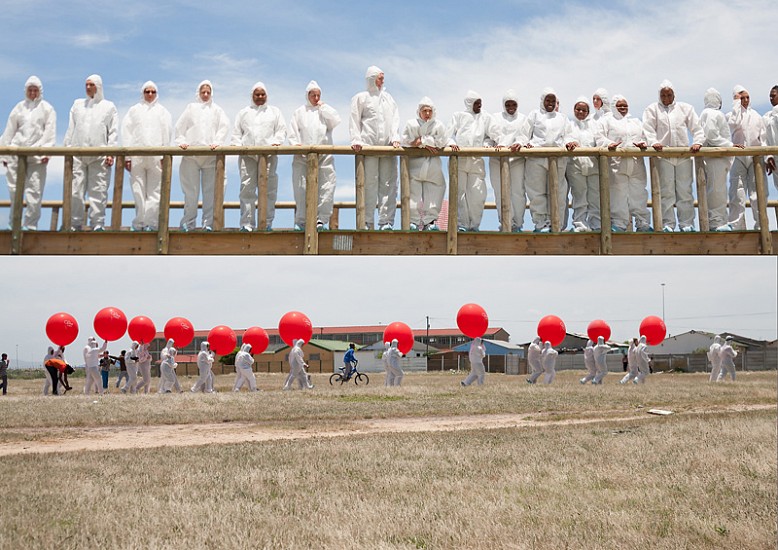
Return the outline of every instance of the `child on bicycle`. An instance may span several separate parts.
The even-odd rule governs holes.
[[[343,358],[344,366],[342,369],[344,373],[344,379],[349,380],[352,374],[356,367],[357,361],[354,355],[355,349],[355,344],[350,342],[349,347]]]

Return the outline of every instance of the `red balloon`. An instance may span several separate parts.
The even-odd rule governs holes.
[[[485,310],[479,305],[473,303],[469,303],[462,306],[458,311],[456,321],[461,332],[465,335],[472,338],[483,336],[488,327],[488,316]]]
[[[164,337],[167,339],[174,339],[174,345],[178,348],[184,347],[190,343],[194,337],[194,329],[191,323],[186,318],[180,317],[173,317],[165,324],[164,331]]]
[[[109,341],[113,341],[121,339],[125,335],[128,325],[126,315],[120,309],[113,307],[105,307],[96,313],[93,323],[94,330],[101,339]]]
[[[549,341],[553,347],[562,343],[566,334],[566,327],[561,318],[553,315],[549,315],[544,317],[538,322],[537,333],[543,342]]]
[[[260,327],[255,326],[247,329],[244,333],[242,338],[242,342],[252,345],[252,353],[259,354],[265,351],[269,344],[269,337],[266,331]]]
[[[611,329],[609,325],[603,320],[598,319],[591,321],[587,328],[587,334],[590,340],[595,343],[598,341],[598,337],[602,336],[606,342],[608,341],[611,335]]]
[[[306,315],[300,312],[294,311],[290,311],[282,316],[279,322],[278,328],[281,339],[289,346],[293,346],[293,340],[302,339],[306,343],[311,339],[313,331],[312,323]]]
[[[152,320],[144,316],[137,316],[130,320],[128,327],[128,334],[131,339],[138,342],[149,343],[156,337],[156,327]]]
[[[79,331],[78,323],[74,317],[67,313],[61,312],[53,315],[49,318],[46,324],[46,333],[48,337],[55,345],[62,346],[66,346],[72,343],[77,338]]]
[[[210,330],[207,339],[211,349],[218,355],[226,355],[233,352],[237,344],[237,338],[235,332],[228,326],[221,325],[215,327]]]
[[[659,345],[664,339],[666,335],[666,326],[664,322],[660,317],[654,316],[647,316],[641,323],[639,329],[639,334],[642,336],[646,336],[646,340],[649,345]]]
[[[414,341],[412,330],[407,324],[400,322],[393,322],[387,326],[382,337],[384,342],[390,342],[394,339],[398,339],[398,350],[404,355],[410,352],[413,347]]]

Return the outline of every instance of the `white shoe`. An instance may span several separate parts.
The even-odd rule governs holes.
[[[380,230],[385,231],[391,231],[393,230],[393,226],[390,224],[384,224],[380,226]]]

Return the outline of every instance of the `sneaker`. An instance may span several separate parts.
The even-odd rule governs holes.
[[[93,232],[102,232],[105,230],[103,226],[101,225],[97,225],[93,227]]]
[[[424,230],[429,231],[441,231],[435,221],[425,226]]]
[[[203,231],[208,232],[212,232],[213,230],[211,226],[204,226],[203,229]]]
[[[304,231],[304,226],[300,224],[294,224],[294,231]]]
[[[190,230],[190,228],[186,226],[184,226],[179,229],[183,232],[189,232]]]
[[[526,379],[526,382],[529,384],[534,384],[537,382],[530,380],[532,379]]]
[[[465,387],[465,385],[464,381],[460,381],[460,385],[463,387]]]
[[[145,226],[143,229],[143,231],[148,232],[157,232],[157,228],[155,227],[149,226]]]
[[[653,232],[653,228],[652,228],[649,226],[641,226],[636,229],[636,232]]]
[[[670,233],[674,232],[674,228],[668,225],[667,225],[665,226],[664,226],[662,231],[665,232],[670,232]]]
[[[253,230],[253,228],[249,225],[245,225],[241,227],[240,232],[252,232]]]
[[[391,231],[393,230],[393,226],[392,225],[387,223],[380,226],[380,230],[385,231]]]
[[[466,228],[462,226],[459,226],[458,228],[458,232],[466,232]]]
[[[537,233],[550,233],[550,227],[546,226],[547,227],[537,228],[532,232]]]
[[[626,230],[622,229],[621,229],[614,225],[611,226],[611,231],[614,232],[623,232]]]
[[[409,228],[412,231],[418,231],[419,229],[418,225],[414,223],[410,223]]]
[[[586,379],[584,378],[580,379],[579,382],[580,384],[585,385],[586,383]]]
[[[686,226],[681,228],[681,232],[695,232],[695,228],[692,226]]]
[[[130,227],[130,232],[134,232],[141,231],[143,230],[141,228],[137,228],[133,226]]]
[[[272,224],[268,224],[266,227],[266,231],[270,232],[273,231],[272,226]]]
[[[574,222],[574,225],[572,229],[571,227],[571,231],[578,233],[579,232],[586,232],[590,231],[589,227],[585,224],[582,222]]]
[[[326,225],[322,222],[321,221],[317,221],[316,227],[317,231],[320,231],[327,230],[327,229]]]
[[[523,227],[514,225],[513,227],[512,225],[511,232],[514,233],[519,233],[523,232]]]
[[[720,226],[715,229],[715,231],[720,232],[730,232],[734,230],[730,224],[725,224],[721,226]]]

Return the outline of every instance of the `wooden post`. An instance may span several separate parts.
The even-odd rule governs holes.
[[[658,164],[659,160],[655,157],[650,157],[649,163],[651,178],[651,189],[652,211],[653,225],[654,231],[663,231],[662,212],[662,204],[661,189]]]
[[[59,217],[59,210],[60,210],[59,206],[53,206],[52,209],[49,231],[53,232],[57,230],[57,226]]]
[[[560,204],[558,199],[559,181],[558,167],[555,156],[547,158],[548,166],[548,195],[549,213],[551,224],[551,232],[556,233],[560,232],[561,228],[561,209],[564,209],[564,205]]]
[[[213,218],[213,230],[220,231],[224,229],[224,197],[226,184],[225,175],[225,154],[217,154],[216,159],[216,166],[214,186],[214,192],[213,203],[214,207]]]
[[[340,208],[336,206],[333,208],[333,212],[330,218],[329,223],[329,230],[335,230],[339,229],[339,218]]]
[[[608,255],[612,254],[612,233],[611,228],[612,222],[611,218],[609,177],[610,169],[610,159],[602,154],[599,158],[599,183],[600,205],[601,230],[600,233],[600,253],[604,255]]]
[[[401,229],[406,231],[410,229],[410,181],[409,168],[408,164],[409,160],[406,155],[400,155],[400,185],[401,207]]]
[[[122,154],[115,157],[114,170],[114,189],[111,208],[111,221],[110,230],[121,230],[122,215],[123,211],[122,202],[124,175],[125,167],[124,168],[125,158]]]
[[[511,209],[511,195],[510,166],[508,157],[499,157],[500,169],[500,188],[501,200],[498,206],[501,220],[500,229],[503,232],[510,232],[512,228]]]
[[[259,231],[267,231],[268,189],[268,157],[265,155],[259,155],[258,162],[258,172],[257,183],[258,187],[257,210],[257,217],[258,223],[257,227]]]
[[[317,229],[318,213],[319,191],[318,177],[319,167],[318,154],[311,152],[307,154],[307,167],[305,197],[306,202],[305,217],[305,246],[303,252],[306,255],[318,255],[318,233]]]
[[[455,256],[458,252],[458,198],[459,194],[458,189],[458,156],[452,154],[449,158],[449,196],[448,205],[449,209],[448,216],[447,239],[447,254]]]
[[[366,219],[365,196],[365,167],[364,165],[365,159],[364,155],[358,154],[355,157],[355,184],[356,206],[356,229],[359,231],[367,228]],[[375,204],[371,210],[371,223],[374,217]]]
[[[66,231],[70,231],[72,224],[72,193],[73,171],[73,155],[66,155],[64,159],[63,184],[63,199],[62,222],[62,230]]]
[[[162,158],[162,169],[160,191],[160,199],[158,223],[157,238],[157,254],[167,255],[169,251],[169,236],[170,196],[172,173],[172,162],[173,157],[165,154]]]
[[[27,164],[28,160],[27,156],[19,155],[17,159],[16,186],[14,196],[14,200],[11,206],[11,226],[12,230],[11,251],[11,255],[17,255],[22,253],[22,214],[26,180]]]
[[[694,163],[696,175],[696,183],[698,202],[698,211],[700,231],[705,232],[710,231],[707,199],[707,180],[704,168],[704,157],[694,157]]]
[[[773,255],[772,239],[769,229],[769,220],[767,214],[767,197],[766,193],[767,189],[763,159],[761,156],[754,156],[753,161],[755,177],[759,223],[761,254]]]

